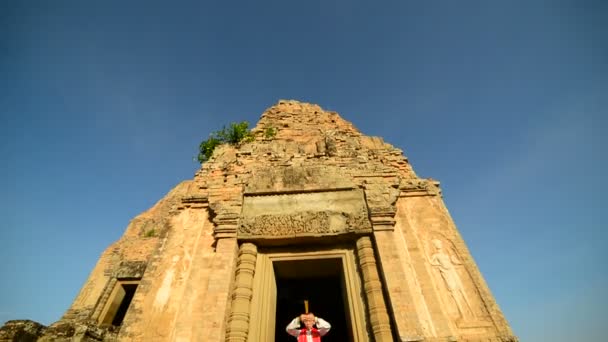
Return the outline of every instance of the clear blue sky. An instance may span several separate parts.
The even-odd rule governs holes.
[[[28,318],[48,324],[60,318],[74,298],[103,250],[121,236],[130,219],[154,204],[181,180],[191,179],[198,166],[193,160],[199,142],[224,124],[245,119],[254,124],[263,110],[283,98],[312,102],[339,113],[366,134],[379,136],[405,151],[419,176],[441,180],[447,205],[505,315],[522,341],[600,341],[606,338],[605,313],[608,306],[608,235],[606,224],[606,138],[608,99],[608,8],[604,1],[410,1],[382,2],[378,1],[261,1],[5,1],[0,4],[0,202],[0,320]]]

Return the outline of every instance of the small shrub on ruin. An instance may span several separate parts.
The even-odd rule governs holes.
[[[249,124],[245,121],[238,123],[231,123],[228,127],[224,126],[221,130],[213,132],[210,134],[208,139],[202,141],[199,146],[198,160],[201,164],[210,159],[216,147],[222,144],[228,144],[237,145],[241,143],[252,141],[254,138],[248,128]]]
[[[269,126],[264,131],[264,135],[265,139],[272,139],[276,136],[277,132],[277,130],[275,127]]]
[[[153,228],[148,230],[144,233],[144,237],[148,238],[150,237],[154,237],[158,234],[156,234],[156,230]]]

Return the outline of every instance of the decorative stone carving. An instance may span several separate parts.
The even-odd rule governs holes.
[[[384,207],[369,207],[369,214],[375,231],[382,230],[394,230],[395,221],[394,217],[397,210],[392,206],[388,206]]]
[[[295,236],[299,234],[317,234],[332,233],[329,223],[329,214],[326,212],[306,212],[290,215],[262,215],[244,219],[239,229],[239,234],[248,235],[283,236]]]
[[[438,239],[432,239],[432,244],[435,249],[434,253],[430,256],[429,260],[430,264],[438,270],[441,276],[444,285],[462,317],[467,318],[474,316],[473,310],[462,283],[459,275],[456,269],[456,265],[461,266],[462,264],[455,255],[450,254],[444,251],[442,241]]]
[[[348,214],[344,213],[346,219],[346,223],[347,231],[355,231],[366,232],[371,231],[370,221],[368,217],[367,212],[364,210],[356,214]]]
[[[464,334],[482,334],[494,326],[491,318],[475,284],[468,271],[464,260],[459,255],[453,243],[443,235],[433,234],[427,240],[426,245],[428,261],[432,268],[437,287],[441,300],[445,304],[446,311],[456,325]]]
[[[230,237],[235,237],[237,229],[239,219],[239,215],[234,207],[226,204],[222,205],[220,204],[216,204],[209,207],[214,215],[212,220],[215,224],[214,231],[214,235],[216,239]]]
[[[251,243],[243,243],[239,250],[239,258],[237,264],[235,286],[232,295],[231,311],[228,320],[226,339],[229,342],[243,342],[247,341],[250,315],[250,307],[253,291],[253,283],[257,253],[257,247]]]
[[[291,214],[275,215],[262,215],[251,217],[247,217],[242,220],[238,232],[240,236],[250,236],[254,235],[270,237],[284,237],[289,236],[293,237],[309,235],[332,235],[352,232],[369,227],[369,222],[365,216],[361,215],[354,215],[350,213],[338,213],[326,211],[318,212],[303,212]]]
[[[362,191],[358,190],[349,190],[298,194],[287,194],[275,196],[247,196],[245,199],[238,230],[238,237],[283,238],[288,237],[334,235],[356,232],[362,233],[371,231],[371,226],[369,221]]]
[[[375,231],[386,230],[394,230],[395,221],[394,217],[396,212],[395,204],[398,197],[399,191],[389,185],[393,177],[387,179],[375,177],[366,179],[365,184],[364,184],[370,219]]]
[[[368,310],[374,338],[376,342],[389,342],[393,340],[392,337],[390,323],[383,295],[382,288],[377,269],[376,259],[375,261],[374,250],[370,238],[366,237],[362,237],[357,240],[357,250],[359,262],[364,282],[364,289],[366,296],[368,306]]]

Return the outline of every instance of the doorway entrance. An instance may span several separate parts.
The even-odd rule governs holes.
[[[304,300],[308,301],[308,307],[309,311],[329,322],[332,326],[330,332],[323,338],[323,342],[333,342],[352,341],[352,336],[350,336],[344,298],[345,291],[343,271],[340,259],[334,258],[330,259],[317,259],[286,261],[277,261],[273,263],[277,288],[277,303],[275,320],[277,324],[275,328],[275,342],[294,342],[294,338],[285,333],[285,328],[290,321],[305,311]]]
[[[353,249],[333,249],[326,251],[298,252],[258,251],[254,275],[249,324],[248,342],[266,341],[287,342],[296,342],[295,338],[286,333],[285,328],[290,321],[305,311],[304,300],[309,300],[309,311],[328,321],[332,326],[330,332],[322,338],[324,342],[361,342],[371,340],[367,325],[359,274],[356,265]]]

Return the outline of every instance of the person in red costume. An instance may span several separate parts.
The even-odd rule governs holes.
[[[321,337],[328,333],[332,326],[326,321],[319,317],[315,317],[314,313],[305,313],[295,318],[287,325],[286,330],[289,334],[297,338],[297,342],[321,342]],[[301,322],[305,326],[301,329]]]

